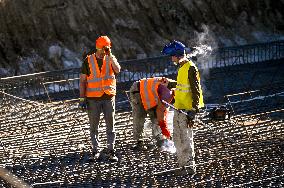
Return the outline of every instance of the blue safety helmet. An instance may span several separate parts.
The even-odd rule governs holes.
[[[186,51],[187,51],[187,53],[191,50],[185,46],[182,42],[176,41],[174,39],[174,41],[166,45],[165,46],[162,51],[162,54],[166,55],[179,57],[183,56]]]

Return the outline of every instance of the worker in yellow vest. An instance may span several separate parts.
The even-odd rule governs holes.
[[[185,52],[187,47],[182,43],[178,41],[173,41],[165,46],[162,52],[163,54],[171,56],[171,60],[177,65],[179,66],[178,70],[177,79],[177,83],[174,100],[175,99],[174,107],[179,110],[174,111],[173,128],[173,138],[177,153],[179,167],[181,167],[179,173],[184,174],[192,174],[196,173],[195,157],[193,137],[193,130],[195,115],[201,107],[204,107],[202,91],[200,81],[200,75],[197,67],[192,61],[188,59]],[[188,113],[188,115],[181,113],[181,110]]]
[[[174,87],[176,82],[170,79],[162,77],[154,77],[152,78],[145,78],[140,80],[133,83],[130,89],[130,101],[132,109],[133,121],[133,132],[134,140],[138,143],[133,149],[139,150],[143,150],[147,149],[143,141],[143,134],[145,119],[148,113],[150,118],[151,122],[152,133],[153,139],[158,147],[161,147],[165,139],[170,139],[171,136],[166,119],[167,117],[168,107],[161,101],[164,100],[170,103],[173,98],[172,91],[167,87]]]
[[[84,60],[82,67],[80,78],[80,100],[79,107],[88,111],[88,115],[90,122],[90,134],[92,143],[93,151],[93,155],[97,157],[101,154],[101,156],[107,156],[107,160],[108,159],[112,161],[117,161],[118,159],[115,154],[114,148],[115,144],[115,132],[114,127],[115,121],[114,117],[115,113],[116,80],[115,75],[119,73],[121,68],[117,60],[111,51],[111,43],[110,39],[106,36],[100,36],[96,41],[96,50],[93,54],[88,54]],[[99,139],[98,132],[100,117],[101,112],[103,112],[106,126],[107,138],[107,147],[100,152],[100,144]]]

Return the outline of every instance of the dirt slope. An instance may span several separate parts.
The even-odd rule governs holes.
[[[277,39],[283,36],[284,25],[283,18],[284,0],[277,0],[220,0],[216,1],[202,0],[195,1],[191,0],[77,0],[51,0],[47,1],[31,0],[0,0],[0,75],[17,75],[26,73],[74,67],[80,66],[80,58],[84,49],[88,50],[94,47],[96,38],[100,35],[108,35],[112,41],[114,54],[121,60],[153,56],[158,55],[164,44],[173,39],[178,39],[189,45],[195,45],[200,42],[214,46],[221,45],[234,45],[265,41]]]

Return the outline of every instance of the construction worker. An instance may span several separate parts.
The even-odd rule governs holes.
[[[157,77],[152,78],[145,78],[140,80],[133,83],[130,89],[130,101],[132,109],[133,121],[133,132],[134,140],[138,143],[133,149],[142,150],[148,149],[143,144],[142,136],[144,128],[145,119],[148,113],[151,119],[152,127],[152,134],[155,141],[156,139],[156,143],[160,148],[165,138],[168,139],[171,137],[170,132],[167,125],[166,116],[168,109],[161,101],[162,100],[169,102],[173,99],[171,90],[167,88],[173,85],[174,81],[169,84],[169,79],[165,78]]]
[[[185,52],[186,46],[182,43],[178,41],[173,41],[165,46],[162,52],[163,54],[171,56],[171,60],[177,65],[179,66],[178,70],[177,79],[177,85],[175,91],[175,100],[174,107],[179,110],[175,110],[174,114],[173,123],[173,138],[177,153],[179,167],[182,174],[192,174],[196,173],[195,156],[194,149],[193,134],[193,130],[195,114],[198,112],[201,107],[204,107],[202,91],[200,81],[200,75],[198,69],[194,63],[188,59]],[[181,112],[181,110],[188,113],[187,115]]]
[[[96,41],[96,49],[95,53],[91,54],[86,57],[82,66],[80,78],[80,100],[79,107],[83,109],[87,109],[90,122],[90,134],[92,143],[93,151],[93,155],[99,157],[99,155],[107,156],[110,161],[117,161],[118,159],[115,154],[114,148],[115,144],[115,132],[114,128],[115,118],[114,120],[115,112],[116,79],[115,75],[119,73],[121,68],[117,60],[111,51],[111,43],[110,39],[106,36],[100,36]],[[107,141],[107,147],[100,152],[99,150],[100,144],[98,135],[98,131],[101,111],[103,112],[106,125]]]

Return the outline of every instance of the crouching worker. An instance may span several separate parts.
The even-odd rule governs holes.
[[[137,145],[133,149],[139,150],[143,150],[147,149],[143,142],[143,134],[145,119],[148,113],[151,119],[153,140],[155,140],[158,147],[160,147],[165,139],[170,139],[171,135],[167,125],[166,118],[167,113],[168,109],[165,104],[160,101],[164,100],[170,103],[173,98],[172,91],[168,88],[175,87],[175,81],[166,78],[156,77],[152,78],[142,79],[138,81],[134,82],[130,89],[130,101],[132,109],[133,121],[133,136],[135,141],[137,141]]]

